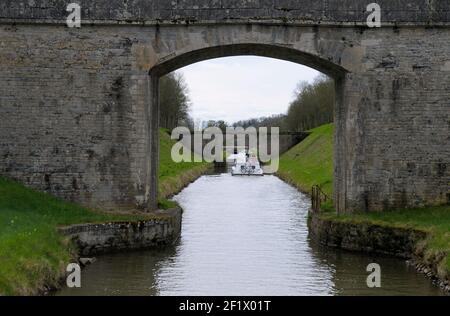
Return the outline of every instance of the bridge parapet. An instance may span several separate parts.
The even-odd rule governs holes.
[[[202,0],[181,0],[177,1],[159,0],[76,0],[71,1],[63,0],[2,0],[0,4],[0,22],[65,23],[67,16],[66,7],[71,2],[80,4],[84,23],[109,23],[139,24],[181,24],[230,23],[244,22],[280,24],[325,25],[365,25],[368,16],[367,7],[370,3],[375,2],[381,6],[383,14],[382,21],[385,25],[400,25],[404,24],[423,25],[450,25],[450,4],[445,0],[375,0],[304,0],[300,1],[284,0],[276,0],[272,1],[258,0],[249,1],[245,0],[220,0],[216,1]]]

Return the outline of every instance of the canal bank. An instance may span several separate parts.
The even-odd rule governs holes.
[[[80,257],[97,253],[113,252],[144,248],[160,247],[172,244],[178,239],[181,222],[181,208],[166,199],[176,193],[210,169],[210,164],[183,163],[175,165],[170,158],[170,151],[173,143],[166,130],[161,130],[160,145],[161,149],[160,182],[160,207],[163,211],[148,213],[137,212],[129,213],[109,213],[88,209],[75,204],[60,200],[48,194],[31,190],[16,182],[0,177],[0,263],[0,295],[39,295],[60,288],[65,277],[67,264],[79,261]],[[110,238],[101,238],[102,234],[107,234]]]
[[[214,167],[213,163],[200,162],[202,163],[190,162],[185,162],[177,163],[173,161],[171,153],[175,141],[171,139],[170,132],[166,129],[160,129],[160,154],[159,177],[159,197],[162,203],[167,202],[168,199],[180,192],[188,185],[196,180],[203,175],[212,171]]]
[[[323,245],[330,247],[353,251],[369,253],[374,253],[394,256],[406,260],[420,272],[426,275],[432,282],[436,284],[446,292],[450,294],[450,276],[446,261],[448,254],[446,250],[434,249],[431,245],[436,238],[432,230],[422,228],[416,228],[391,224],[381,221],[377,223],[361,219],[346,217],[339,217],[333,214],[323,214],[311,212],[309,217],[308,224],[311,237]]]
[[[58,231],[62,227],[81,224],[88,225],[102,225],[106,223],[129,223],[153,221],[157,219],[154,214],[137,212],[116,214],[87,209],[76,204],[60,200],[48,194],[32,190],[16,182],[0,177],[0,295],[39,295],[60,287],[66,273],[67,264],[77,262],[80,256],[76,243]]]
[[[432,207],[414,210],[397,210],[375,213],[359,213],[351,215],[337,215],[329,204],[323,207],[322,213],[311,213],[309,219],[311,237],[325,245],[346,250],[386,254],[409,260],[417,269],[446,291],[450,293],[450,206]],[[319,185],[327,196],[332,196],[333,162],[333,125],[329,124],[312,130],[310,136],[281,157],[278,176],[301,191],[309,194],[313,185]]]
[[[130,221],[72,225],[59,228],[58,232],[68,238],[76,244],[79,256],[93,256],[108,253],[150,249],[169,246],[175,244],[179,237],[181,232],[182,216],[182,210],[179,206],[170,209],[154,211],[147,215],[152,219]]]

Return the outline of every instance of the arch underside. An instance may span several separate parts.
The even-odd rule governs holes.
[[[268,44],[246,43],[228,44],[203,48],[186,52],[166,60],[161,61],[150,69],[150,73],[158,76],[162,76],[176,70],[195,63],[216,58],[238,56],[256,56],[272,58],[291,62],[304,65],[317,70],[333,78],[337,79],[343,76],[347,71],[343,67],[323,58],[293,48],[280,45]]]

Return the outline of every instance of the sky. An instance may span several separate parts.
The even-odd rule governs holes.
[[[183,74],[189,89],[189,94],[191,102],[191,109],[190,113],[194,120],[224,120],[230,124],[240,120],[283,113],[287,111],[289,104],[294,99],[294,92],[299,82],[304,81],[313,81],[320,73],[313,69],[294,63],[269,58],[249,56],[239,56],[214,59],[190,65],[177,71]]]

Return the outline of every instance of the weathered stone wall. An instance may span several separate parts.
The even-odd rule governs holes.
[[[159,214],[155,212],[155,219],[137,222],[108,223],[100,224],[83,224],[60,228],[59,232],[71,239],[78,245],[80,256],[89,256],[113,252],[142,249],[147,249],[174,244],[179,238],[181,231],[181,226],[182,210],[178,207]]]
[[[425,274],[430,278],[444,290],[450,294],[450,276],[447,270],[442,268],[442,262],[446,256],[445,251],[440,254],[432,255],[427,254],[427,248],[422,246],[425,239],[430,238],[428,233],[417,229],[394,227],[386,225],[378,225],[368,222],[354,222],[342,220],[328,219],[317,213],[310,213],[308,223],[310,235],[314,241],[326,246],[353,251],[383,254],[395,256],[403,259],[407,259],[416,266],[417,270]]]
[[[63,27],[23,25],[19,26],[1,25],[0,30],[0,111],[2,120],[0,128],[0,173],[19,180],[35,188],[94,207],[105,208],[133,209],[143,204],[146,191],[146,166],[147,124],[145,112],[148,77],[148,67],[143,70],[139,68],[140,53],[136,38],[130,35],[130,29],[121,30],[117,28],[88,28],[78,31],[70,30]],[[136,30],[132,33],[145,37],[145,33]]]
[[[376,253],[396,256],[405,259],[410,259],[414,257],[416,247],[419,242],[424,240],[427,236],[426,232],[412,229],[387,227],[389,226],[374,225],[370,223],[355,223],[329,220],[321,218],[319,214],[310,214],[309,222],[310,234],[315,240],[324,245],[354,251]]]
[[[106,209],[152,208],[156,204],[158,165],[158,77],[177,68],[209,58],[250,54],[283,59],[313,67],[333,77],[337,85],[335,165],[335,202],[339,211],[370,210],[444,203],[450,199],[450,45],[449,12],[445,1],[379,1],[384,11],[384,21],[399,24],[370,30],[358,21],[365,21],[365,1],[217,1],[80,1],[86,23],[79,29],[69,29],[64,24],[67,14],[64,1],[4,1],[0,5],[0,174],[17,179],[33,187],[88,206]],[[424,23],[442,27],[423,27]]]
[[[89,22],[94,21],[121,23],[148,23],[152,24],[171,23],[201,23],[246,22],[250,21],[262,23],[266,22],[326,24],[364,23],[368,14],[366,10],[368,4],[375,2],[381,6],[384,12],[384,23],[391,23],[438,24],[450,22],[450,9],[447,0],[379,0],[375,1],[365,0],[212,0],[178,0],[174,1],[166,0],[78,0],[72,1],[81,5],[83,17]],[[0,4],[0,17],[5,19],[26,20],[65,21],[67,14],[65,9],[69,2],[65,0],[2,0]]]
[[[400,29],[388,29],[363,35],[360,39],[360,46],[363,62],[360,69],[348,74],[344,86],[346,115],[342,117],[339,112],[336,121],[340,129],[344,123],[345,136],[339,139],[336,148],[339,155],[342,140],[349,151],[342,159],[349,168],[344,168],[348,173],[342,176],[347,179],[347,196],[360,197],[346,202],[348,209],[373,210],[423,206],[429,204],[437,204],[450,203],[450,94],[449,47],[439,44],[450,40],[450,29],[439,29],[404,28]],[[336,191],[340,182],[338,179]]]

